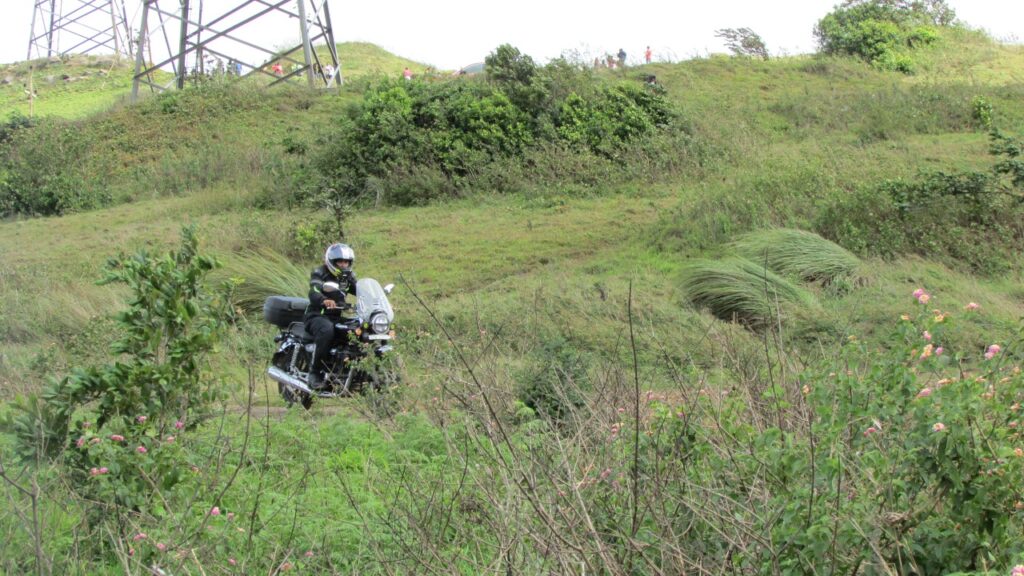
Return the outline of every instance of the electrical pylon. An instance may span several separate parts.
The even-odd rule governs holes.
[[[270,86],[304,76],[309,86],[337,86],[342,80],[327,0],[236,0],[226,12],[210,18],[204,13],[203,0],[142,0],[142,8],[136,49],[132,101],[138,100],[140,86],[156,91],[183,87],[190,76],[196,78],[218,74],[237,76],[259,75],[268,77]],[[298,44],[281,49],[268,46],[258,27],[270,25],[279,31],[293,25],[301,40]],[[312,47],[318,40],[327,46],[327,56],[321,57]],[[172,73],[170,79],[159,71]]]
[[[34,4],[27,59],[47,58],[72,54],[85,54],[97,51],[129,56],[133,55],[133,36],[128,21],[124,0],[32,0]]]

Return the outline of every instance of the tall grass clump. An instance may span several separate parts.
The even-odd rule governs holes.
[[[270,295],[305,296],[308,290],[307,279],[309,272],[279,253],[270,249],[259,249],[226,257],[221,269],[217,271],[217,277],[221,280],[230,279],[234,285],[233,296],[233,303],[247,312],[261,310],[265,299]]]
[[[841,282],[849,284],[858,280],[857,271],[862,262],[854,254],[842,247],[812,232],[795,229],[775,228],[745,234],[733,242],[733,246],[739,254],[755,262],[764,262],[769,269],[781,275],[798,279],[807,282],[815,282],[826,286]]]
[[[682,274],[682,288],[687,297],[695,306],[707,308],[714,316],[727,321],[734,321],[753,327],[763,327],[771,324],[776,317],[786,309],[817,307],[816,301],[811,293],[759,264],[742,258],[729,258],[721,261],[696,260],[685,267]]]

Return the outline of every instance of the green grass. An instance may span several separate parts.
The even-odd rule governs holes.
[[[240,466],[238,479],[219,501],[224,510],[258,511],[253,554],[244,557],[250,526],[219,524],[193,546],[197,558],[179,572],[230,570],[225,558],[234,553],[246,571],[272,572],[287,558],[300,572],[369,573],[387,559],[415,557],[429,541],[431,552],[466,573],[488,572],[495,533],[510,543],[533,541],[532,504],[565,506],[573,522],[585,511],[604,535],[629,525],[629,494],[610,485],[629,486],[632,448],[608,440],[609,430],[632,417],[634,389],[662,399],[640,404],[640,443],[667,441],[649,460],[689,469],[691,458],[728,454],[732,442],[740,447],[735,461],[671,492],[699,502],[745,472],[757,482],[740,482],[744,497],[729,502],[729,526],[748,528],[772,496],[793,507],[802,473],[780,466],[854,443],[841,462],[860,457],[862,419],[838,422],[842,440],[775,457],[806,428],[807,394],[831,398],[842,372],[880,385],[954,374],[960,357],[975,361],[988,344],[1016,342],[1024,312],[1021,257],[1000,276],[975,277],[918,256],[859,260],[817,236],[789,229],[810,230],[822,206],[867,184],[931,170],[985,170],[992,164],[984,131],[970,122],[970,99],[980,94],[995,104],[997,117],[1010,133],[1024,127],[1019,49],[955,34],[934,49],[916,77],[882,73],[855,61],[802,57],[760,61],[716,57],[650,67],[683,114],[693,138],[709,151],[695,168],[664,175],[633,166],[635,179],[583,189],[556,178],[576,167],[549,162],[544,179],[524,182],[514,194],[472,189],[465,198],[411,208],[358,209],[343,225],[358,255],[357,275],[399,284],[392,295],[404,381],[389,415],[365,398],[319,402],[310,413],[284,410],[273,383],[262,377],[276,332],[255,313],[242,315],[216,353],[213,369],[227,395],[225,416],[195,429],[203,485],[193,509],[173,510],[186,524],[197,521],[226,484],[210,470]],[[106,345],[119,334],[109,317],[123,306],[124,292],[94,285],[108,256],[175,246],[181,224],[197,223],[202,247],[225,263],[218,278],[246,278],[236,291],[242,308],[257,311],[267,294],[304,294],[308,274],[323,248],[304,242],[296,230],[327,215],[307,206],[265,208],[267,199],[287,191],[287,172],[300,161],[283,152],[286,138],[314,145],[321,130],[360,96],[358,89],[314,93],[297,86],[264,92],[246,84],[228,90],[216,85],[93,113],[109,92],[83,83],[51,99],[88,143],[87,172],[107,177],[118,205],[57,217],[0,222],[0,399],[31,393],[76,367],[111,361]],[[556,339],[581,368],[578,384],[593,405],[577,427],[553,435],[538,421],[524,421],[516,396],[523,379],[549,365],[538,361]],[[81,522],[89,509],[66,490],[66,479],[41,471],[47,552],[71,562],[70,541],[110,541]],[[933,316],[932,307],[945,313],[948,366],[914,365],[893,376],[877,360],[880,351],[920,347],[920,329],[907,331],[908,343],[891,339],[902,314]],[[507,427],[513,447],[559,461],[559,471],[523,468],[544,484],[536,503],[520,499],[523,477],[496,468],[495,422]],[[364,44],[342,44],[343,73],[351,79],[398,74],[409,61]],[[33,544],[24,523],[10,514],[0,515],[0,555],[5,571],[25,570]],[[248,372],[256,374],[255,403],[271,408],[241,459]],[[843,486],[856,486],[857,510],[877,510],[878,478],[859,478],[844,465]],[[850,273],[870,279],[849,291],[822,290],[812,282]],[[543,554],[515,553],[524,574],[559,571]],[[123,571],[98,556],[56,567],[93,573]],[[700,452],[687,452],[689,445],[728,425],[737,436]],[[132,518],[153,535],[179,538],[175,521]],[[682,542],[678,534],[640,531],[646,542]],[[809,357],[826,359],[813,375],[793,377]],[[782,542],[797,542],[774,522],[763,533]],[[934,294],[927,310],[910,296],[920,286]],[[845,518],[846,510],[816,510],[811,520]],[[842,342],[864,343],[863,356],[843,356]],[[767,490],[763,481],[776,474],[792,481],[778,490]],[[582,500],[559,500],[559,490],[582,487]],[[398,573],[422,571],[423,564],[393,564]],[[785,418],[785,442],[768,434]],[[11,438],[0,433],[0,454],[9,455]],[[709,410],[693,429],[686,415]],[[777,506],[768,521],[796,510]],[[588,483],[608,467],[608,483]],[[849,502],[817,497],[816,506]],[[4,107],[20,106],[13,90]],[[30,504],[10,492],[21,511]],[[494,417],[479,401],[486,392]],[[662,417],[670,428],[652,428]]]
[[[830,285],[839,281],[848,285],[858,283],[856,273],[861,264],[860,260],[853,254],[836,244],[812,232],[779,228],[750,233],[739,237],[732,245],[739,254],[754,262],[762,262],[770,269],[778,274],[808,282],[813,282]]]
[[[771,327],[783,316],[791,318],[795,309],[813,310],[819,306],[811,293],[790,281],[774,273],[762,264],[741,258],[730,258],[722,260],[696,260],[687,265],[682,272],[681,290],[687,299],[697,307],[707,308],[714,316],[724,321],[736,322],[756,328]]]

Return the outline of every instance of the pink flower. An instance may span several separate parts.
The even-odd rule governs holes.
[[[91,444],[97,444],[101,442],[101,438],[99,437],[94,437],[88,442]]]
[[[1001,346],[997,344],[991,344],[987,349],[984,356],[987,360],[992,358],[1001,352]]]
[[[133,537],[133,541],[138,541],[147,538],[147,535],[144,533],[138,533]]]
[[[974,311],[980,308],[980,305],[974,302],[970,302],[965,306],[965,310],[970,311]]]
[[[175,436],[171,435],[172,436],[167,436],[166,441],[168,443],[173,443],[175,440]]]
[[[919,391],[919,392],[916,397],[919,398],[925,398],[931,395],[932,393],[932,389],[928,387],[926,387]]]
[[[230,558],[229,557],[228,562],[231,566],[235,566],[237,563],[235,559],[234,558]]]
[[[128,554],[130,557],[134,556],[135,552],[134,548],[129,547]]]
[[[874,426],[870,426],[864,431],[863,435],[866,437],[878,432],[878,428],[877,430]]]
[[[147,449],[143,446],[141,446],[141,445],[137,447],[136,451],[141,454],[143,454],[147,453]]]
[[[929,294],[925,293],[921,295],[918,298],[919,303],[923,304],[927,304],[930,300],[931,296]]]
[[[307,550],[305,553],[305,557],[310,558],[311,558],[314,556],[314,552],[311,550]]]
[[[125,440],[124,436],[118,434],[114,434],[110,436],[111,441],[120,442]]]
[[[944,348],[940,346],[941,347],[937,347],[934,351],[934,353],[936,356],[940,356],[943,354],[944,350]]]
[[[933,344],[928,344],[924,346],[924,347],[920,356],[922,360],[929,357],[933,354]]]
[[[175,422],[174,427],[179,430],[183,429],[185,425],[183,421],[179,420]]]
[[[90,470],[90,475],[92,476],[96,476],[100,473],[98,468],[94,467],[93,466]]]
[[[218,506],[214,506],[210,511],[210,515],[213,516],[218,516],[221,514],[220,510]]]
[[[913,293],[913,297],[916,299],[921,297],[925,292],[923,288],[917,288]]]
[[[932,430],[935,432],[940,432],[945,431],[946,427],[943,423],[939,422],[937,422],[932,426]]]
[[[108,473],[109,471],[110,470],[106,467],[100,467],[99,470],[99,474],[103,475]]]
[[[1011,576],[1024,576],[1024,565],[1017,565],[1012,569],[1011,574]]]
[[[162,552],[166,551],[167,547],[164,543],[158,543],[157,542],[156,547],[160,552]]]
[[[77,448],[81,448],[85,445],[86,441],[84,437],[79,437],[76,442],[76,446]]]
[[[932,337],[932,336],[929,331],[925,330],[922,334],[923,339],[927,341],[931,341]]]
[[[142,424],[146,422],[148,418],[144,415],[141,415],[136,418],[136,421],[141,424]]]

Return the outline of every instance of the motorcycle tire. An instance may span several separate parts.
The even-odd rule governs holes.
[[[294,390],[282,383],[278,382],[278,386],[279,392],[282,398],[286,403],[287,407],[291,408],[295,403],[299,403],[306,411],[312,407],[313,399],[311,395],[303,392]],[[290,351],[280,351],[274,355],[272,362],[274,366],[286,372],[289,372],[290,355]]]

